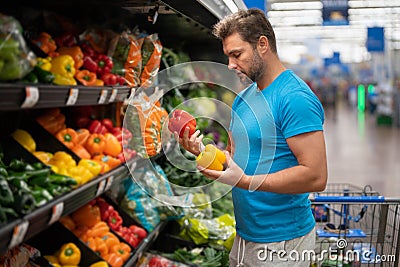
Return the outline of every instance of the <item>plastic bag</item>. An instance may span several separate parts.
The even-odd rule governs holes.
[[[158,37],[158,34],[154,34],[144,37],[143,43],[141,48],[142,54],[142,70],[140,78],[141,78],[141,86],[145,88],[150,86],[155,83],[157,74],[160,67],[162,52],[163,47]]]
[[[179,234],[180,237],[184,239],[193,241],[197,245],[208,243],[209,245],[222,248],[223,246],[229,250],[231,249],[235,235],[236,235],[235,224],[233,217],[228,214],[223,215],[213,219],[198,219],[186,217],[179,219],[178,222],[180,225],[182,230]]]
[[[36,64],[36,56],[27,46],[22,34],[23,34],[23,29],[19,22],[15,18],[0,13],[0,80],[5,81],[21,79],[31,71]]]
[[[128,31],[124,31],[118,37],[112,47],[108,53],[113,59],[114,66],[112,72],[117,74],[123,76],[131,87],[137,87],[141,85],[140,78],[142,63],[141,46],[137,39],[135,35]]]
[[[136,96],[132,106],[128,106],[125,113],[124,127],[134,133],[142,132],[140,136],[139,134],[134,135],[131,141],[131,148],[137,151],[139,155],[145,158],[157,155],[162,150],[162,138],[161,140],[162,129],[168,119],[168,113],[161,107],[159,102],[153,99],[159,99],[156,97],[152,98],[141,92]],[[165,141],[169,141],[169,138],[164,138],[165,135],[162,136]],[[138,125],[140,125],[140,130],[138,126]]]
[[[140,258],[136,266],[137,267],[156,267],[160,266],[167,267],[189,267],[189,265],[188,265],[174,261],[171,260],[161,256],[150,253],[145,253],[145,255]]]

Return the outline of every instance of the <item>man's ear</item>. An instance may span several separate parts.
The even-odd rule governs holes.
[[[263,36],[260,37],[258,41],[257,48],[261,54],[263,54],[267,52],[269,50],[270,50],[269,42],[267,37],[263,35]]]

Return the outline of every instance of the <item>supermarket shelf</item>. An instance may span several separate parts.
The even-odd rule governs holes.
[[[98,177],[91,181],[66,194],[56,198],[23,217],[9,223],[1,226],[0,231],[0,254],[1,256],[8,248],[13,247],[36,235],[51,225],[61,217],[71,213],[80,207],[92,200],[106,191],[115,183],[119,181],[121,177],[128,175],[128,171],[127,164],[132,164],[137,161],[140,162],[141,160],[136,158],[126,163],[103,175]]]
[[[95,87],[73,86],[40,85],[36,84],[10,84],[0,83],[0,111],[11,110],[17,110],[29,108],[49,108],[69,106],[76,106],[95,105],[106,104],[123,101],[128,98],[131,92],[131,88],[122,86],[116,87]]]
[[[124,266],[135,266],[136,263],[142,256],[151,246],[156,240],[161,232],[162,232],[168,223],[168,221],[161,221],[155,228],[152,232],[149,233],[147,237],[143,240],[137,248],[135,252],[130,259],[126,262]]]

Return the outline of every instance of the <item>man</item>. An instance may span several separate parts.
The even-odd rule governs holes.
[[[232,106],[232,115],[229,133],[231,138],[226,151],[228,166],[225,171],[201,170],[203,174],[212,179],[234,186],[232,191],[237,229],[237,235],[230,256],[230,266],[309,266],[308,258],[301,258],[302,251],[314,250],[315,238],[315,223],[308,198],[308,192],[321,191],[325,189],[327,178],[326,152],[323,131],[324,112],[321,104],[306,83],[283,65],[278,58],[275,37],[272,27],[262,11],[255,8],[229,15],[214,26],[214,35],[222,41],[223,49],[229,60],[228,67],[248,76],[255,83],[238,94]],[[198,130],[189,138],[187,128],[183,138],[176,137],[184,148],[196,155],[200,154],[202,138]]]

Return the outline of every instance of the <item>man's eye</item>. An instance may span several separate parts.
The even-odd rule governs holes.
[[[233,54],[234,59],[235,58],[237,58],[242,54],[238,53],[237,54]]]

